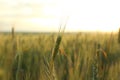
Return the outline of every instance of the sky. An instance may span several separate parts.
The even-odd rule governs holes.
[[[58,31],[60,24],[63,24],[66,20],[67,16],[68,18],[66,28],[65,32],[66,31],[72,32],[85,31],[99,31],[108,32],[117,31],[120,26],[120,9],[119,11],[120,5],[120,1],[118,0],[0,0],[0,31],[10,31],[12,26],[14,26],[16,31],[20,31],[41,32],[41,31],[44,32],[50,31],[48,32]]]

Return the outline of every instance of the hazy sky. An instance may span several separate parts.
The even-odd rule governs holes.
[[[66,27],[66,31],[116,31],[120,26],[120,1],[118,0],[0,0],[0,31],[10,31],[10,30],[13,24],[17,31],[58,31],[61,18],[63,19],[67,17],[65,16],[69,16],[69,18],[68,23]]]

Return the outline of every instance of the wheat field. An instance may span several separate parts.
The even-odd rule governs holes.
[[[101,32],[95,33],[81,33],[83,32],[77,33],[65,33],[61,35],[62,34],[54,33],[15,33],[13,28],[12,33],[0,33],[0,80],[120,80],[120,76],[119,78],[120,72],[120,34],[118,33],[99,33]]]

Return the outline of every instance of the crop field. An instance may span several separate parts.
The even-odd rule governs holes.
[[[59,33],[15,33],[14,31],[11,33],[0,33],[0,80],[120,80],[120,32],[114,33],[99,33],[101,32],[95,33],[63,33],[65,34]]]

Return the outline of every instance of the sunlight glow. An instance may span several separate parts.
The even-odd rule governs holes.
[[[80,31],[102,31],[106,32],[117,31],[120,25],[120,13],[119,9],[120,5],[119,6],[120,1],[118,0],[102,0],[98,1],[94,0],[56,0],[17,0],[19,1],[14,0],[8,1],[10,0],[4,0],[0,1],[1,6],[0,11],[1,11],[0,15],[2,18],[0,19],[0,23],[4,22],[4,24],[12,24],[15,22],[17,30],[24,30],[18,25],[26,26],[25,30],[27,31],[28,29],[32,31],[40,30],[41,31],[59,31],[56,29],[58,29],[60,24],[61,18],[65,18],[69,15],[69,19],[67,23],[66,31],[71,31],[69,32],[75,31],[73,32]],[[33,29],[33,27],[35,28],[37,29]],[[4,11],[3,9],[4,7]],[[13,21],[11,20],[15,20]],[[14,22],[12,23],[10,22]],[[4,26],[3,24],[2,26]],[[17,28],[18,26],[19,28]]]

